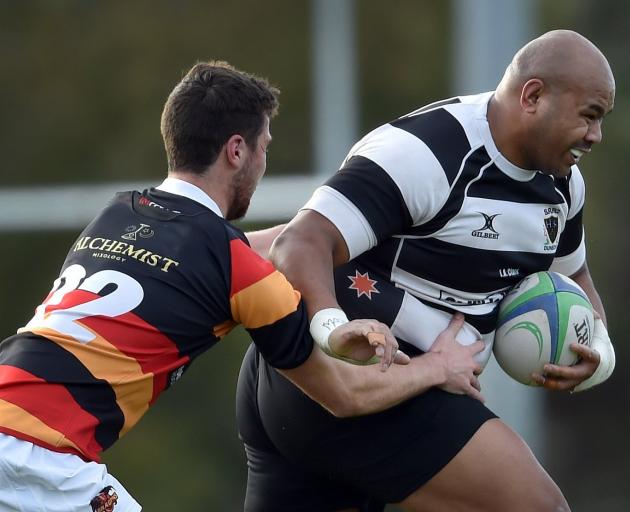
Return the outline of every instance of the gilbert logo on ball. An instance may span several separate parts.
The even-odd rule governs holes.
[[[546,363],[570,366],[577,361],[577,354],[569,349],[572,343],[591,344],[594,322],[592,305],[583,291],[576,283],[567,277],[551,271],[545,271],[529,275],[516,285],[500,303],[498,321],[493,350],[496,360],[505,372],[516,380],[524,384],[535,385],[531,378],[532,373],[542,373]]]

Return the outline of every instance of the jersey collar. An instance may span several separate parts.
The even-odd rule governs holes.
[[[185,197],[201,204],[209,209],[219,216],[223,218],[223,215],[219,207],[215,201],[202,190],[198,187],[186,181],[177,178],[167,177],[156,189],[173,194]]]

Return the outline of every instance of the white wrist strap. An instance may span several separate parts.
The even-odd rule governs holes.
[[[597,351],[600,356],[600,362],[594,374],[574,388],[573,392],[579,392],[590,388],[603,382],[609,378],[613,371],[615,366],[615,352],[604,323],[599,317],[594,322],[594,327],[593,338],[591,344],[591,348]]]
[[[317,312],[310,321],[310,332],[315,342],[323,351],[329,355],[336,356],[329,344],[329,336],[334,329],[339,326],[349,322],[348,318],[342,310],[335,308],[327,308]]]

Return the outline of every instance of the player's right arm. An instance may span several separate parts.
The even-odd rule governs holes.
[[[325,355],[318,347],[314,347],[308,359],[296,368],[279,371],[312,398],[336,416],[343,417],[362,415],[379,412],[436,386],[452,393],[468,395],[483,402],[477,377],[482,368],[472,357],[484,348],[483,342],[479,341],[472,345],[463,346],[454,339],[464,323],[463,315],[457,314],[453,318],[446,330],[439,335],[430,352],[415,358],[406,366],[394,365],[385,373],[380,371],[376,365],[368,366],[351,365]],[[359,333],[362,328],[360,322],[378,323],[371,320],[356,320],[335,329],[330,337],[337,338],[353,331]],[[375,330],[373,324],[370,329]]]

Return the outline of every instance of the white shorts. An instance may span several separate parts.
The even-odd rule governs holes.
[[[112,475],[108,474],[106,465],[86,461],[75,455],[54,452],[25,441],[0,433],[0,512],[139,512],[141,507]]]

